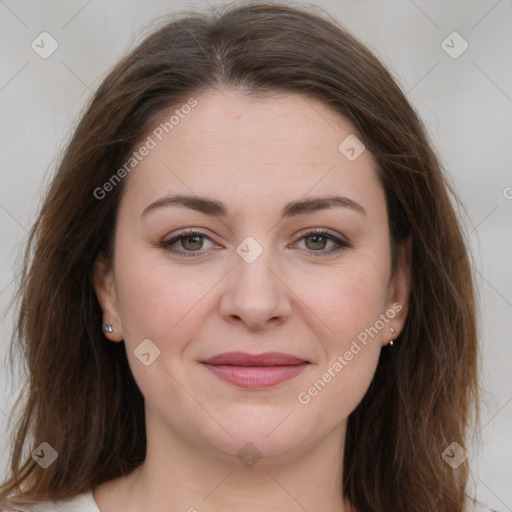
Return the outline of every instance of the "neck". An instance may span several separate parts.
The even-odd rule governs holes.
[[[122,509],[127,512],[181,510],[189,512],[231,512],[248,509],[263,512],[289,512],[321,510],[327,512],[352,512],[351,508],[342,493],[343,450],[346,426],[344,421],[319,443],[311,447],[302,447],[300,453],[291,453],[257,459],[257,454],[247,447],[245,451],[247,457],[232,457],[218,453],[208,453],[173,437],[167,437],[164,447],[161,436],[148,435],[147,455],[143,464],[127,476],[99,485],[94,492],[94,497],[102,512],[109,512]],[[160,439],[152,444],[150,439]]]

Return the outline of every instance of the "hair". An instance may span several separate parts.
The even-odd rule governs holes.
[[[425,127],[388,70],[372,52],[320,9],[275,4],[226,5],[220,12],[189,12],[168,18],[109,72],[88,104],[62,156],[28,240],[17,298],[18,314],[10,350],[20,352],[28,378],[26,394],[22,390],[15,405],[23,398],[23,409],[13,430],[9,478],[0,487],[0,504],[67,499],[101,483],[129,473],[144,461],[146,446],[143,397],[129,369],[124,344],[107,343],[101,331],[102,313],[93,286],[93,265],[100,254],[111,257],[116,214],[126,179],[112,187],[107,200],[98,199],[93,192],[109,181],[164,112],[204,92],[232,87],[261,99],[282,93],[317,99],[351,122],[352,127],[379,164],[376,171],[386,197],[394,269],[399,248],[412,237],[411,263],[412,267],[408,317],[393,349],[381,351],[378,367],[367,393],[348,419],[341,487],[358,511],[373,512],[460,512],[467,506],[469,469],[467,461],[455,470],[440,455],[453,440],[465,447],[473,415],[478,420],[478,402],[476,301],[469,249],[456,210],[460,203],[429,141]],[[58,453],[58,460],[44,470],[28,454],[45,441]]]

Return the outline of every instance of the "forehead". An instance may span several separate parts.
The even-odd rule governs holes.
[[[380,188],[375,171],[376,163],[369,151],[365,150],[358,154],[364,146],[355,136],[353,127],[347,119],[318,100],[298,94],[280,94],[266,98],[255,98],[237,90],[209,91],[194,97],[195,107],[180,109],[180,104],[169,109],[146,135],[145,141],[152,140],[151,149],[130,174],[123,200],[137,203],[137,208],[167,193],[181,192],[202,195],[222,194],[224,202],[233,203],[251,198],[261,205],[279,198],[280,204],[310,193],[314,195],[347,191],[360,198],[377,194]]]
[[[256,98],[241,90],[228,89],[221,91],[209,91],[197,98],[197,106],[171,131],[176,141],[185,139],[192,144],[214,150],[216,144],[226,147],[243,148],[245,153],[252,148],[259,153],[262,146],[267,145],[269,156],[278,157],[282,148],[285,153],[290,148],[304,160],[308,161],[307,152],[315,149],[322,152],[327,160],[338,156],[339,137],[354,134],[354,128],[344,117],[316,99],[297,94],[274,93],[271,97]],[[193,123],[193,133],[182,128]]]

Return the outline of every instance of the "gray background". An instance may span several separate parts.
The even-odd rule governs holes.
[[[512,114],[512,0],[435,1],[417,0],[324,0],[311,3],[325,9],[375,52],[388,66],[420,114],[464,204],[463,220],[472,249],[480,294],[483,426],[467,448],[472,466],[472,485],[479,499],[501,512],[512,511],[512,387],[511,376],[512,346],[510,335],[512,324],[512,227]],[[0,185],[0,300],[1,316],[0,365],[0,475],[4,475],[7,465],[9,411],[20,385],[19,375],[12,387],[4,361],[14,317],[6,308],[14,291],[20,251],[40,203],[41,191],[51,176],[54,160],[64,147],[80,111],[110,67],[145,34],[152,20],[173,11],[200,9],[223,2],[150,0],[146,2],[85,0],[57,1],[0,0]],[[50,33],[60,46],[48,59],[42,59],[30,46],[42,31]],[[457,59],[447,55],[441,44],[451,32],[457,31],[470,46]],[[455,51],[461,48],[461,40],[448,41]]]

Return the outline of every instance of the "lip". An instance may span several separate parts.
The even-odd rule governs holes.
[[[289,354],[274,352],[270,352],[259,354],[252,354],[241,352],[228,352],[219,354],[201,362],[208,370],[221,379],[237,386],[245,388],[264,388],[273,386],[290,379],[302,372],[310,362]]]

